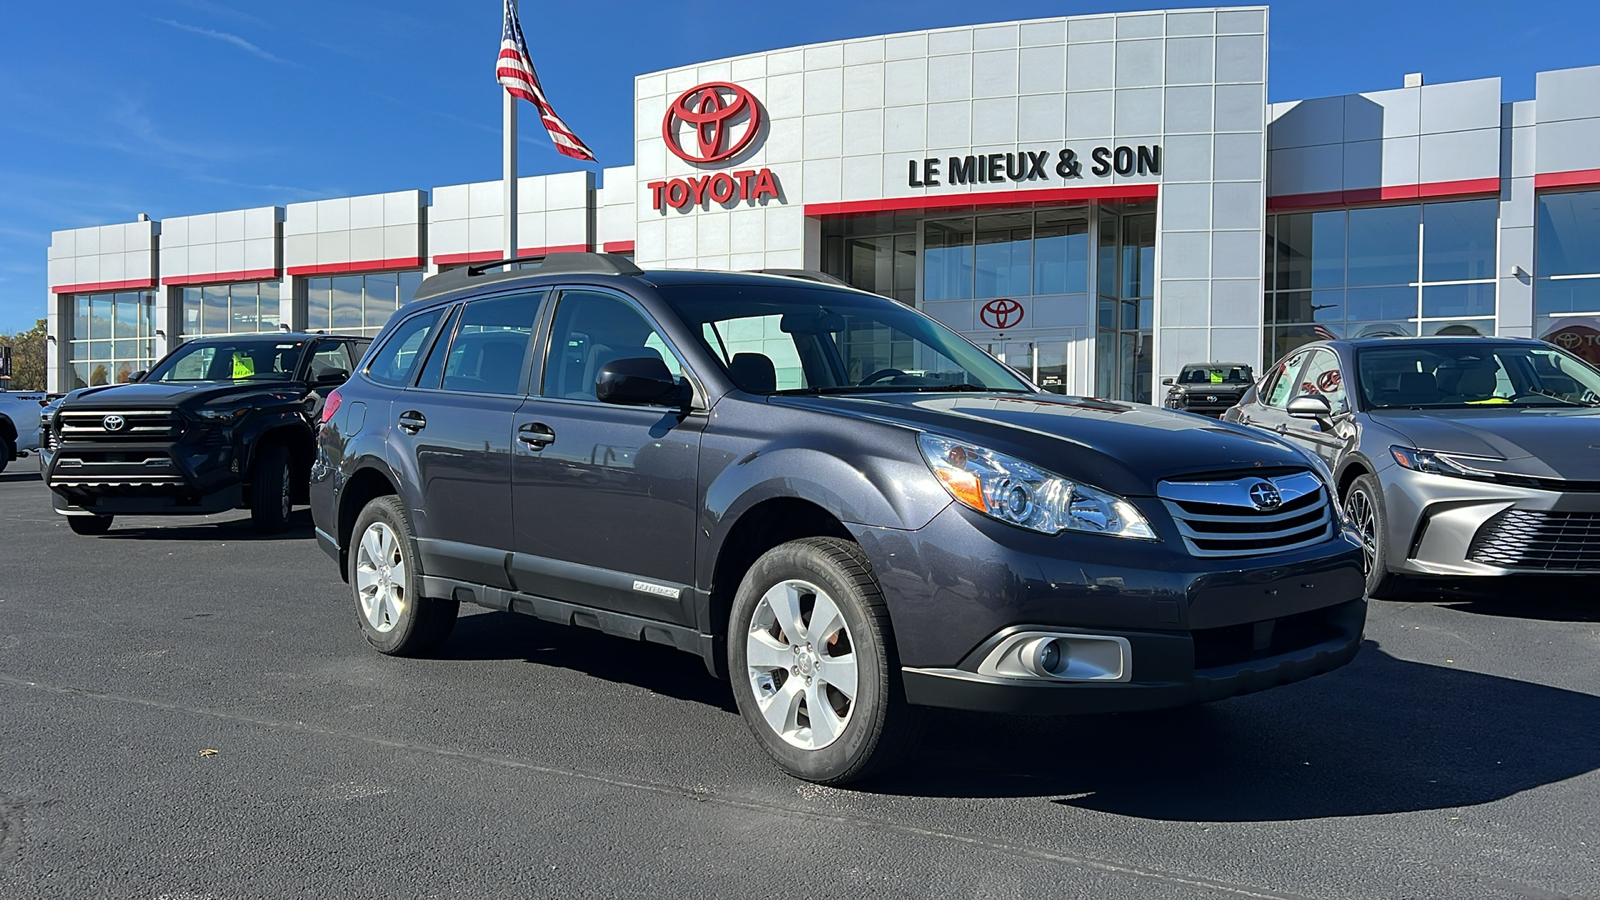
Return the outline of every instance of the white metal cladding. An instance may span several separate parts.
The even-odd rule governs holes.
[[[168,218],[161,222],[159,270],[163,283],[177,284],[192,278],[211,276],[228,276],[217,280],[236,280],[249,273],[251,278],[276,278],[280,273],[280,226],[284,211],[276,206],[250,209]]]
[[[422,265],[425,194],[420,189],[287,204],[284,230],[284,265],[290,272],[356,263],[373,264],[397,260],[415,260],[414,265]]]
[[[593,244],[591,205],[594,185],[594,173],[583,171],[518,177],[518,249],[585,248]],[[429,217],[429,251],[433,259],[496,253],[503,251],[502,219],[504,199],[500,180],[435,187]]]

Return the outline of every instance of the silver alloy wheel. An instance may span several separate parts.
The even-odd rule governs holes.
[[[291,490],[291,468],[288,462],[285,462],[282,473],[280,502],[283,519],[287,520],[292,513]]]
[[[858,678],[858,667],[849,628],[833,599],[815,585],[801,580],[786,580],[770,588],[756,605],[747,631],[746,654],[747,672],[758,708],[769,726],[790,745],[806,750],[819,750],[832,744],[843,732],[853,714]]]
[[[1364,574],[1370,575],[1376,563],[1377,551],[1377,539],[1376,516],[1372,501],[1365,491],[1357,488],[1349,494],[1346,504],[1347,512],[1356,528],[1362,544]]]
[[[406,605],[407,570],[399,538],[393,529],[384,522],[374,522],[367,528],[358,544],[355,576],[358,600],[369,625],[378,633],[387,633],[397,625]]]

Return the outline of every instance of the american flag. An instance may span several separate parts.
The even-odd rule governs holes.
[[[523,33],[511,0],[506,0],[502,42],[497,63],[497,79],[512,96],[529,101],[538,109],[542,122],[560,153],[567,156],[593,162],[595,157],[587,146],[579,139],[555,112],[547,100],[531,61]]]

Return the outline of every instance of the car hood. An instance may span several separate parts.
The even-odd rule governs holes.
[[[1473,463],[1487,469],[1511,474],[1600,482],[1600,408],[1515,408],[1495,407],[1437,410],[1386,410],[1369,412],[1370,419],[1406,438],[1414,448],[1501,459],[1504,463]],[[1368,448],[1371,453],[1387,454],[1388,447]]]
[[[98,409],[136,409],[143,408],[162,409],[176,407],[191,408],[219,401],[239,402],[259,398],[270,400],[291,401],[301,396],[298,386],[291,382],[187,382],[183,383],[137,383],[84,388],[69,393],[61,402],[61,408],[69,410],[78,405]]]
[[[1152,495],[1159,480],[1173,477],[1274,468],[1312,468],[1305,456],[1286,444],[1256,431],[1189,414],[1146,406],[1050,394],[885,394],[858,397],[775,397],[774,402],[845,416],[875,420],[966,441],[1039,465],[1065,477],[1128,496]]]

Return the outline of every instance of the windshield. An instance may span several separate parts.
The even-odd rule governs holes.
[[[776,283],[769,286],[727,285],[662,286],[657,291],[743,389],[755,393],[862,393],[971,390],[1030,392],[1034,389],[1010,369],[937,322],[897,302],[867,294],[821,287]]]
[[[288,381],[292,379],[303,348],[303,341],[264,341],[257,339],[232,343],[219,341],[190,343],[181,346],[152,369],[142,381],[166,383],[222,381]]]
[[[1600,406],[1600,371],[1552,346],[1490,343],[1464,340],[1458,343],[1420,343],[1398,342],[1393,346],[1360,349],[1356,358],[1361,393],[1368,409],[1460,407]]]
[[[1178,379],[1178,384],[1214,384],[1245,385],[1252,384],[1254,380],[1251,366],[1245,365],[1225,364],[1209,366],[1186,366],[1182,369]]]

